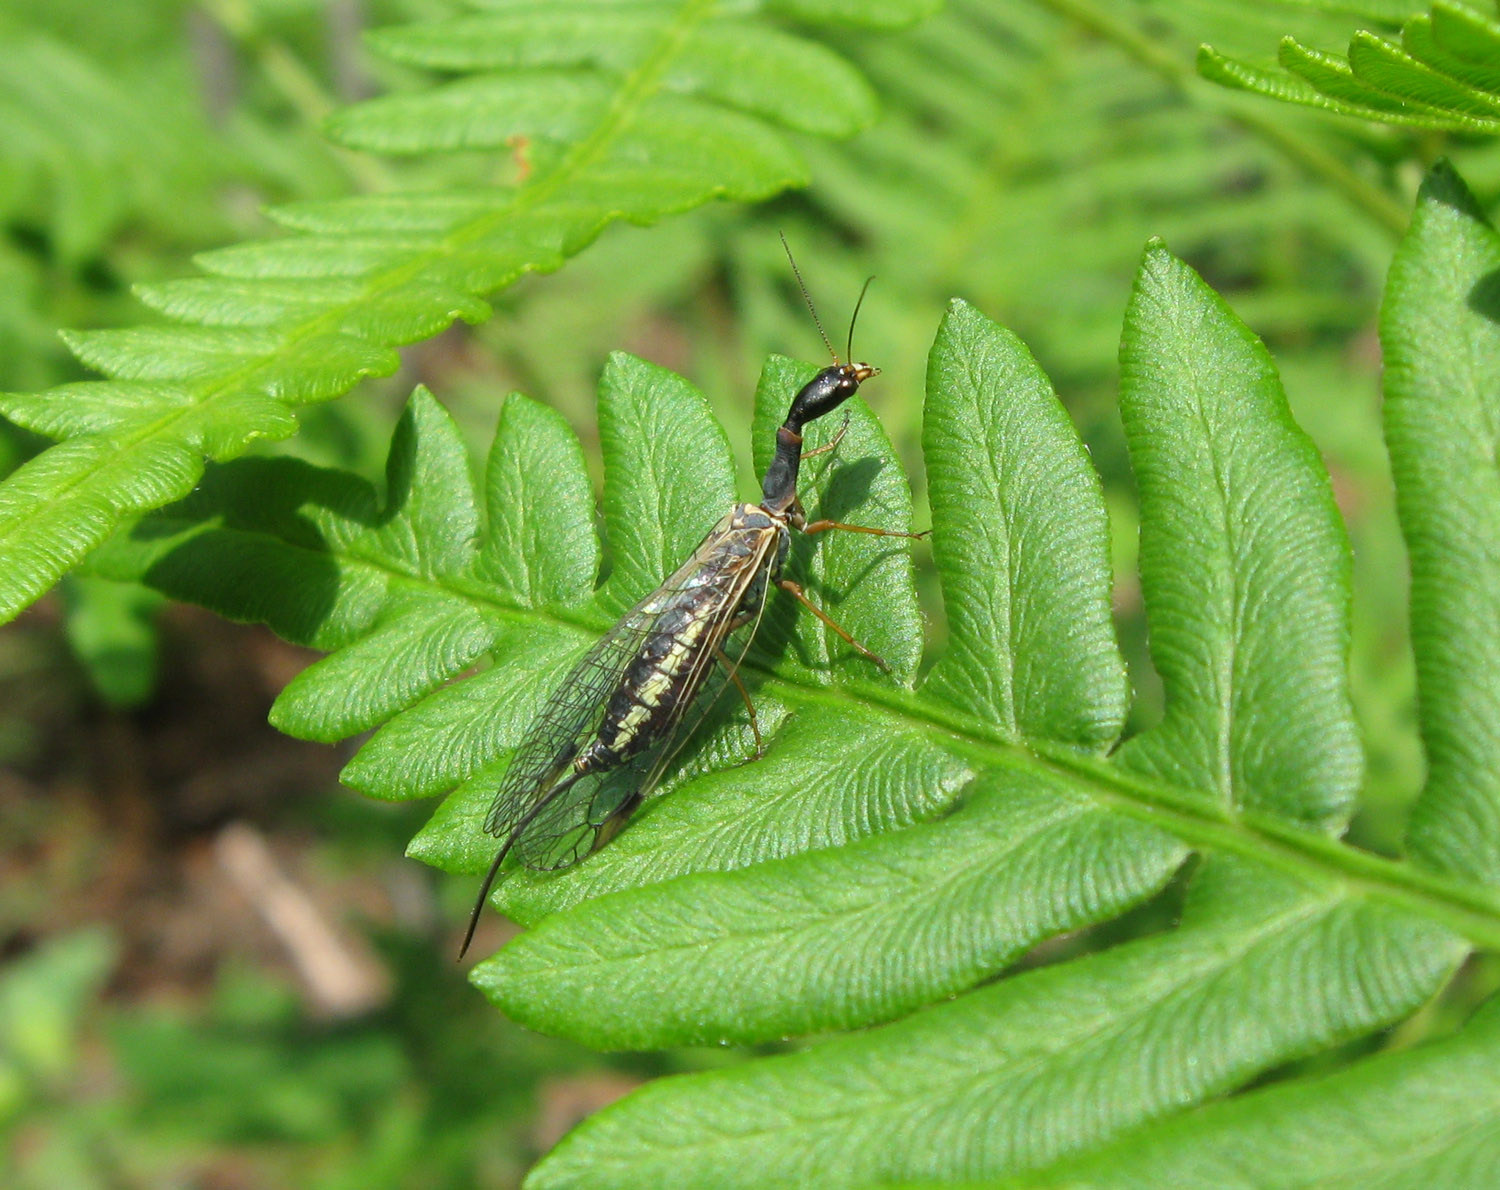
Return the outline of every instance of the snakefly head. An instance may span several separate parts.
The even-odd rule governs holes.
[[[610,839],[657,784],[670,761],[713,703],[703,692],[712,670],[719,666],[745,699],[759,754],[760,735],[754,708],[737,673],[774,585],[791,593],[874,663],[885,665],[809,602],[799,585],[781,576],[793,529],[810,532],[838,528],[887,535],[882,531],[806,519],[796,497],[804,425],[838,408],[877,370],[867,364],[838,362],[822,370],[797,393],[777,434],[775,455],[764,478],[761,504],[735,503],[672,574],[628,611],[567,673],[525,732],[490,807],[484,830],[502,841],[472,913],[460,957],[467,950],[487,896],[507,855],[534,871],[568,868]]]

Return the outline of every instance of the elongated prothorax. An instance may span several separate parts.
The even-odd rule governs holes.
[[[837,364],[821,370],[797,394],[782,425],[777,432],[775,454],[763,480],[763,503],[767,511],[784,514],[795,504],[802,451],[802,429],[808,423],[834,410],[856,392],[863,381],[877,374],[878,370],[865,363]]]

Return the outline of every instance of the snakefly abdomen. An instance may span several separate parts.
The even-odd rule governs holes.
[[[755,505],[739,504],[705,538],[686,563],[633,610],[645,626],[635,651],[606,706],[593,739],[575,765],[615,766],[653,746],[675,727],[694,698],[729,633],[758,615],[764,601],[769,576],[777,569],[781,541],[788,531]]]

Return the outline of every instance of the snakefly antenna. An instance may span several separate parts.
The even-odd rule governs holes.
[[[855,325],[865,297],[871,284],[875,278],[872,274],[865,280],[854,308],[849,325],[846,349],[846,361],[853,361],[852,343]]]
[[[831,356],[836,364],[842,364],[822,324],[784,233],[778,232],[779,236],[801,294],[811,314],[818,332]]]
[[[799,289],[812,317],[819,334],[835,364],[841,366],[853,359],[852,344],[854,330],[862,304],[870,286],[874,279],[873,275],[866,279],[856,302],[850,322],[847,337],[845,357],[841,360],[827,335],[784,233],[778,233]]]

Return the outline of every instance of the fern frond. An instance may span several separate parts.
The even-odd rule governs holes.
[[[1074,392],[1082,379],[1112,393],[1119,330],[1117,293],[1129,283],[1140,242],[1159,234],[1187,259],[1215,262],[1242,316],[1260,333],[1305,336],[1312,327],[1342,336],[1369,322],[1391,250],[1392,233],[1262,138],[1234,123],[1209,87],[1189,88],[1122,52],[1120,43],[1084,33],[1051,5],[955,0],[906,37],[855,43],[850,52],[885,101],[884,119],[846,144],[817,144],[808,151],[817,183],[817,209],[838,228],[838,235],[810,225],[798,237],[815,238],[823,290],[851,292],[872,272],[882,279],[863,331],[864,341],[881,344],[897,387],[917,389],[932,308],[956,290],[1014,328]],[[1291,21],[1288,7],[1215,1],[1187,8],[1131,3],[1068,5],[1066,11],[1102,9],[1181,64],[1189,83],[1192,52],[1205,32],[1252,22],[1257,37],[1281,30],[1265,12]],[[761,223],[729,235],[728,251],[752,345],[780,350],[806,333],[801,312],[785,299],[773,229]],[[1329,130],[1310,118],[1289,129],[1316,152],[1348,155]],[[892,425],[899,442],[914,440],[918,427]],[[1404,196],[1394,210],[1399,224],[1408,204]]]
[[[1485,1185],[1500,1159],[1500,1134],[1493,1095],[1494,1072],[1500,1053],[1500,1006],[1490,1004],[1459,1035],[1418,1050],[1380,1055],[1337,1073],[1276,1086],[1204,1108],[1141,1131],[1088,1157],[1036,1176],[985,1183],[993,1190],[1089,1186],[1104,1190],[1150,1190],[1161,1186],[1200,1185],[1232,1190],[1261,1190],[1265,1187],[1384,1185],[1476,1187]]]
[[[1402,27],[1399,42],[1365,29],[1354,33],[1345,57],[1317,51],[1293,37],[1282,38],[1278,55],[1281,74],[1202,46],[1198,61],[1200,74],[1216,83],[1296,104],[1386,124],[1434,130],[1488,134],[1500,133],[1500,23],[1465,3],[1438,1],[1429,13],[1412,16]]]
[[[805,181],[805,166],[781,128],[847,135],[873,116],[870,88],[835,54],[764,25],[764,17],[720,17],[711,2],[618,5],[508,5],[494,13],[376,34],[372,45],[393,58],[466,75],[419,91],[375,99],[333,116],[329,131],[345,145],[391,153],[513,150],[522,156],[515,185],[292,206],[278,216],[299,235],[207,253],[199,261],[211,276],[145,288],[141,296],[179,325],[157,329],[76,333],[69,340],[78,357],[110,379],[42,394],[0,396],[0,414],[68,441],[18,471],[0,493],[0,614],[11,616],[111,533],[122,519],[184,496],[202,473],[203,459],[233,459],[257,439],[282,439],[296,431],[298,406],[339,396],[365,377],[389,375],[398,365],[395,347],[436,333],[456,319],[478,321],[489,313],[482,297],[528,272],[554,270],[617,219],[646,223],[716,198],[756,200]],[[778,6],[801,19],[887,24],[924,15],[926,0],[889,0],[864,18],[861,7],[810,3]],[[748,70],[756,46],[779,52]]]
[[[1489,761],[1500,749],[1500,610],[1494,597],[1500,577],[1500,479],[1493,464],[1500,439],[1500,402],[1492,382],[1500,363],[1500,339],[1495,330],[1500,304],[1493,279],[1500,264],[1500,241],[1457,174],[1440,164],[1429,179],[1410,234],[1392,265],[1381,329],[1386,368],[1385,424],[1397,485],[1398,507],[1410,557],[1412,622],[1428,779],[1412,814],[1409,843],[1413,857],[1429,867],[1492,887],[1500,883],[1500,772]]]
[[[1021,342],[961,302],[949,310],[931,357],[924,446],[933,479],[934,537],[955,647],[920,684],[913,652],[878,680],[812,620],[768,621],[750,673],[770,747],[755,763],[739,716],[721,713],[621,838],[569,872],[512,874],[496,900],[531,929],[474,970],[475,983],[521,1021],[607,1049],[772,1038],[873,1026],[793,1053],[651,1084],[584,1123],[533,1172],[532,1187],[809,1184],[850,1187],[925,1179],[1059,1178],[1124,1146],[1172,1169],[1162,1146],[1181,1128],[1231,1148],[1246,1118],[1288,1128],[1298,1083],[1183,1118],[1181,1113],[1275,1068],[1402,1020],[1438,991],[1473,945],[1500,946],[1500,908],[1487,864],[1500,818],[1494,788],[1447,761],[1425,794],[1434,824],[1407,862],[1379,859],[1338,841],[1361,772],[1347,684],[1348,549],[1317,452],[1290,416],[1269,354],[1198,277],[1157,244],[1148,247],[1126,323],[1122,410],[1142,501],[1143,585],[1168,706],[1162,721],[1115,751],[1126,701],[1110,625],[1102,496],[1073,430]],[[601,384],[606,520],[618,568],[596,592],[591,575],[598,555],[579,450],[558,419],[517,396],[508,400],[483,490],[469,473],[455,429],[428,393],[416,394],[397,437],[383,497],[360,480],[286,461],[243,460],[218,469],[201,492],[110,545],[101,566],[334,651],[287,688],[274,714],[289,731],[326,740],[379,726],[345,777],[378,797],[448,796],[411,850],[449,871],[480,872],[494,853],[480,826],[489,797],[538,701],[622,604],[667,571],[733,496],[728,450],[702,396],[666,371],[618,355]],[[1394,358],[1392,450],[1429,630],[1422,715],[1430,748],[1461,739],[1472,774],[1500,770],[1500,742],[1490,729],[1500,625],[1447,530],[1493,484],[1494,418],[1482,415],[1496,330],[1481,295],[1499,242],[1453,177],[1430,180],[1388,293],[1386,334]],[[794,557],[858,635],[913,634],[906,550],[854,535],[826,558]],[[839,467],[809,476],[808,506],[894,529],[909,523],[899,465],[866,410],[857,405]],[[1201,856],[1176,928],[980,987],[1037,942],[1115,916],[1165,887],[1191,850]],[[1487,1043],[1484,1024],[1445,1051],[1354,1067],[1349,1092],[1366,1096]],[[757,396],[761,428],[811,369],[773,359]],[[1433,1133],[1426,1115],[1371,1158]]]
[[[1231,1089],[1261,1070],[1408,1013],[1450,972],[1459,952],[1439,928],[1290,884],[1257,869],[1242,881],[1204,881],[1200,904],[1174,932],[1018,976],[867,1033],[835,1038],[798,1053],[654,1083],[589,1119],[543,1160],[527,1183],[538,1190],[599,1183],[631,1188],[674,1183],[693,1186],[822,1185],[859,1187],[922,1179],[961,1180],[1040,1170],[1151,1120]]]
[[[1350,554],[1344,527],[1316,446],[1291,419],[1276,369],[1260,341],[1221,303],[1202,301],[1184,268],[1163,253],[1149,253],[1126,316],[1121,352],[1121,410],[1140,499],[1140,571],[1155,664],[1167,694],[1164,720],[1125,744],[1122,764],[1213,795],[1223,804],[1338,831],[1346,825],[1362,776],[1363,761],[1348,684]],[[1278,558],[1269,573],[1263,571],[1273,548]]]

